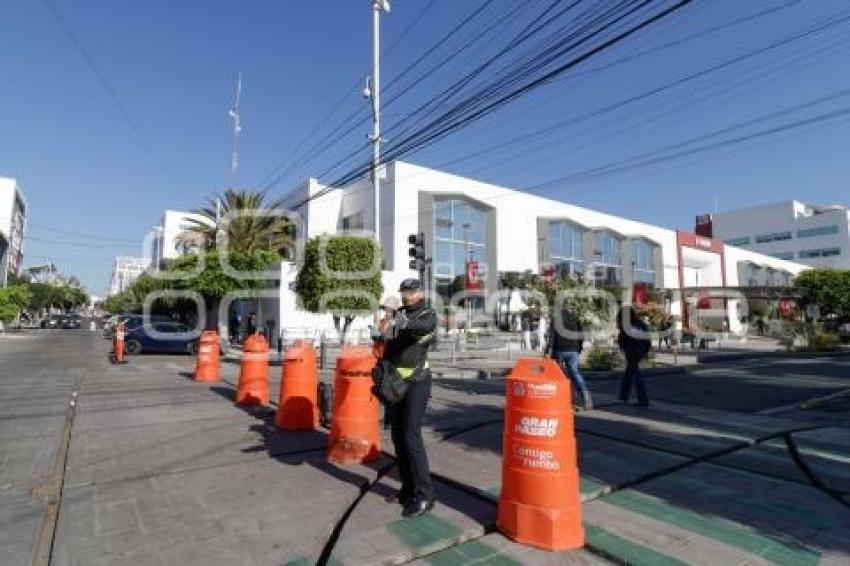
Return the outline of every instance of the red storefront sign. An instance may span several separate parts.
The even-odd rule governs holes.
[[[778,308],[782,316],[791,316],[795,313],[796,309],[796,301],[792,299],[781,299],[778,303]]]
[[[633,299],[632,301],[635,306],[642,306],[646,305],[649,301],[648,288],[647,284],[642,282],[638,282],[633,284]]]
[[[483,286],[479,271],[479,262],[477,261],[471,260],[466,262],[466,290],[480,290]]]

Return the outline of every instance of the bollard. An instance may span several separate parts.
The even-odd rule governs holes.
[[[126,364],[124,343],[125,339],[125,326],[123,322],[119,322],[116,328],[113,344],[113,350],[111,354],[111,360],[113,364]]]
[[[548,359],[520,358],[506,381],[506,403],[503,439],[502,488],[498,505],[497,528],[509,538],[517,542],[552,551],[576,549],[585,545],[581,517],[579,480],[571,398],[570,383],[554,360]]]
[[[195,381],[200,382],[217,382],[220,378],[220,346],[218,333],[214,330],[206,330],[202,334],[199,340],[196,368],[194,374]]]
[[[318,380],[316,363],[316,352],[312,345],[303,340],[298,340],[293,347],[287,351],[282,365],[279,405],[276,415],[275,422],[276,427],[282,430],[315,430],[319,424],[319,415],[317,393],[317,384]]]
[[[380,456],[379,405],[371,390],[373,384],[371,374],[375,361],[369,346],[344,346],[340,352],[337,361],[334,390],[332,419],[328,451],[328,459],[341,463],[358,463],[372,461]]]
[[[261,335],[252,335],[247,337],[243,345],[243,354],[235,403],[244,406],[266,406],[269,402],[269,348],[266,339]]]

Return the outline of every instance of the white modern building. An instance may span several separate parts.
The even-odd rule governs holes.
[[[480,276],[481,312],[492,315],[493,303],[483,298],[498,290],[499,273],[514,271],[578,276],[600,288],[619,288],[626,303],[637,288],[668,292],[670,313],[679,314],[686,320],[698,303],[721,304],[732,330],[740,324],[737,300],[711,299],[709,294],[737,288],[781,288],[805,268],[802,264],[726,245],[721,241],[643,223],[404,162],[392,162],[382,172],[380,207],[380,238],[384,253],[384,293],[395,294],[400,280],[420,275],[409,267],[408,238],[410,234],[423,234],[426,257],[432,260],[424,274],[427,288],[446,300],[466,278],[470,260],[475,263]],[[320,235],[371,232],[375,224],[372,186],[368,179],[340,188],[329,189],[311,178],[284,197],[285,205],[300,212],[301,232],[309,238]],[[284,262],[281,275],[278,328],[331,327],[330,316],[312,315],[298,311],[292,286],[298,266]]]
[[[26,269],[30,282],[35,283],[55,284],[59,278],[59,273],[57,267],[52,263],[41,264],[43,265],[32,266]]]
[[[110,296],[120,293],[127,289],[131,283],[147,270],[150,265],[150,260],[147,258],[143,258],[123,256],[116,256],[109,291]]]
[[[165,210],[158,226],[154,227],[149,246],[151,257],[151,265],[157,268],[163,268],[168,261],[193,253],[200,247],[200,243],[193,243],[178,237],[184,232],[200,223],[212,226],[211,222],[204,216],[192,213],[172,210]]]
[[[0,286],[6,286],[10,274],[17,276],[21,274],[23,259],[23,245],[27,211],[27,204],[21,188],[16,179],[0,177]]]
[[[782,259],[789,260],[815,267],[831,267],[850,268],[850,210],[844,205],[815,206],[796,201],[785,201],[776,203],[727,211],[711,215],[706,219],[714,237],[723,240],[725,243]]]

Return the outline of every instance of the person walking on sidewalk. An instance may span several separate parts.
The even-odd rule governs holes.
[[[388,499],[402,503],[403,508],[402,515],[407,518],[417,517],[430,511],[435,503],[435,494],[429,469],[429,465],[421,430],[424,416],[431,393],[431,375],[428,362],[429,346],[435,335],[437,323],[436,312],[425,303],[420,280],[411,278],[403,281],[400,286],[402,305],[386,329],[386,340],[382,359],[390,362],[402,379],[410,381],[403,399],[392,407],[391,434],[402,484],[398,493]]]
[[[592,399],[584,379],[579,370],[579,360],[583,345],[583,328],[581,322],[568,308],[564,308],[559,313],[555,313],[548,334],[547,343],[544,349],[544,357],[549,356],[558,362],[562,367],[574,384],[575,390],[581,395],[584,409],[589,410],[593,408]]]
[[[645,408],[649,406],[649,400],[639,365],[641,360],[647,356],[651,347],[651,342],[649,338],[649,328],[640,318],[632,307],[628,306],[622,308],[617,321],[619,330],[618,343],[626,358],[626,366],[618,400],[624,403],[628,402],[632,386],[634,384],[638,400],[635,406]]]

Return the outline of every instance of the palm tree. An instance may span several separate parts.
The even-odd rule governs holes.
[[[252,253],[250,252],[273,250],[286,257],[291,248],[294,238],[292,231],[293,225],[291,221],[279,213],[284,210],[282,200],[264,203],[266,194],[242,189],[229,189],[217,199],[209,199],[206,206],[195,212],[204,219],[190,219],[191,226],[177,237],[178,243],[188,247],[199,247],[206,250],[216,249],[217,233],[216,219],[219,218],[227,251]],[[221,204],[217,208],[217,200]]]

